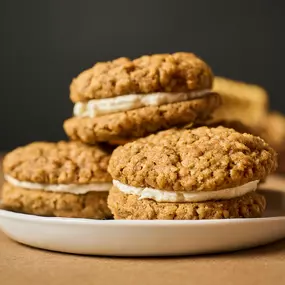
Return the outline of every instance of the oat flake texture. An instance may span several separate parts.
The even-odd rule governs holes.
[[[214,128],[202,127],[194,129],[172,129],[153,135],[138,140],[119,147],[112,154],[109,165],[108,170],[113,178],[125,184],[140,187],[149,187],[163,190],[176,191],[211,191],[238,186],[254,180],[263,180],[269,174],[275,170],[277,166],[277,154],[265,141],[258,137],[246,133],[242,134],[232,129],[221,127]]]

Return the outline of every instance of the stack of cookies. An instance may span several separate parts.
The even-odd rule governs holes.
[[[183,53],[145,56],[133,60],[121,58],[108,62],[96,64],[73,80],[70,87],[70,97],[74,105],[73,117],[65,121],[64,128],[71,141],[54,143],[38,142],[17,149],[8,154],[4,160],[4,169],[6,182],[3,187],[2,204],[6,209],[36,215],[104,219],[113,215],[115,219],[208,219],[260,217],[264,211],[266,202],[264,197],[256,192],[259,181],[263,180],[277,167],[275,151],[261,138],[224,127],[212,119],[212,115],[221,105],[221,97],[213,88],[213,75],[209,66],[193,54]]]

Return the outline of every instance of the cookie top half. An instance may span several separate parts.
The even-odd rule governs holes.
[[[118,180],[122,183],[137,187],[148,187],[161,190],[178,191],[212,191],[229,188],[242,185],[255,180],[263,180],[267,175],[275,170],[277,166],[277,153],[266,143],[260,138],[246,133],[242,134],[235,131],[235,130],[222,127],[213,128],[203,127],[191,130],[183,129],[173,129],[161,132],[119,147],[114,151],[111,157],[108,170],[114,180]]]
[[[110,98],[122,95],[133,94],[145,94],[155,92],[181,92],[204,89],[209,89],[212,87],[213,75],[209,66],[203,61],[192,53],[185,53],[181,52],[172,54],[160,54],[145,56],[132,60],[128,58],[119,58],[115,60],[107,62],[101,62],[96,64],[91,68],[82,72],[78,77],[73,80],[70,87],[70,97],[73,102],[86,101],[94,99]]]
[[[3,166],[4,174],[12,177],[18,180],[37,183],[52,184],[84,184],[100,182],[107,182],[111,181],[111,177],[107,172],[107,168],[110,158],[111,150],[96,146],[90,146],[77,142],[66,142],[62,141],[57,143],[41,142],[36,142],[23,147],[20,147],[7,154],[3,162]]]

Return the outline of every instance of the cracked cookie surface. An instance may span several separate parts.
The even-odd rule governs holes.
[[[221,127],[213,128],[202,127],[194,129],[172,129],[153,135],[138,140],[119,147],[112,154],[109,165],[108,170],[113,178],[125,184],[137,187],[148,187],[162,190],[177,191],[212,191],[229,188],[242,185],[255,180],[264,180],[266,176],[275,170],[277,166],[277,154],[265,141],[258,137],[248,134],[242,134],[232,129]]]
[[[146,55],[136,59],[132,60],[128,58],[120,58],[107,62],[99,62],[89,69],[84,71],[73,80],[70,87],[70,97],[73,102],[83,101],[106,98],[129,94],[144,94],[156,92],[181,92],[199,89],[209,89],[212,87],[213,75],[211,69],[207,64],[192,53],[178,52],[180,53],[167,54]]]
[[[107,168],[112,148],[110,149],[97,146],[90,146],[77,142],[66,142],[62,141],[57,143],[40,142],[36,142],[16,149],[6,155],[3,162],[3,170],[6,175],[9,175],[18,180],[37,183],[54,184],[84,184],[100,182],[107,182],[111,181],[111,177],[107,172]]]

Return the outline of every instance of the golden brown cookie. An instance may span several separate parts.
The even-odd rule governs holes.
[[[108,218],[112,216],[106,202],[108,194],[108,192],[89,192],[85,194],[81,194],[77,195],[69,193],[47,192],[41,190],[23,189],[25,188],[16,187],[8,183],[4,183],[2,191],[2,204],[5,209],[17,212],[43,216],[52,216],[63,217],[78,218],[101,219]]]
[[[201,219],[255,217],[260,217],[265,208],[265,200],[263,196],[255,193],[258,183],[277,168],[277,155],[273,149],[260,138],[246,133],[242,134],[234,130],[223,127],[212,128],[206,127],[199,127],[194,129],[172,129],[131,142],[117,148],[112,154],[108,169],[113,179],[113,186],[108,199],[108,205],[114,215],[115,219]]]
[[[211,70],[207,64],[193,54],[180,52],[172,54],[162,54],[143,56],[134,60],[127,58],[121,58],[107,62],[101,62],[96,64],[91,68],[83,72],[76,78],[72,82],[70,89],[70,96],[73,102],[86,101],[92,99],[96,99],[109,98],[122,95],[133,94],[144,94],[158,92],[180,92],[192,90],[207,89],[211,88],[213,75]]]
[[[261,137],[263,139],[271,146],[275,149],[278,154],[278,167],[276,171],[279,173],[285,173],[285,117],[281,113],[275,112],[269,112],[264,120],[260,122],[259,127],[251,128],[238,121],[221,121],[212,123],[207,121],[206,125],[210,127],[225,126],[223,127],[232,128],[241,133],[246,133]],[[187,128],[193,128],[202,126],[198,124],[193,124]]]
[[[260,122],[259,127],[251,128],[238,121],[221,121],[214,123],[209,123],[208,127],[209,126],[214,127],[218,126],[222,126],[235,129],[237,131],[243,133],[247,133],[255,135],[260,137],[265,140],[268,144],[274,148],[278,154],[278,165],[277,172],[281,173],[285,173],[285,117],[283,114],[276,112],[269,112],[266,116],[264,120]],[[195,124],[192,128],[197,126]]]
[[[92,144],[99,142],[135,139],[175,126],[180,126],[194,122],[198,120],[203,122],[208,119],[214,110],[220,106],[220,98],[218,94],[211,91],[213,78],[212,72],[209,66],[193,54],[189,53],[176,53],[145,56],[132,60],[125,58],[121,58],[108,62],[95,64],[92,68],[85,71],[72,81],[70,88],[70,97],[74,104],[73,117],[64,122],[64,128],[67,135],[73,140],[79,140],[85,143]]]
[[[2,196],[2,205],[11,210],[31,214],[50,216],[93,218],[102,218],[110,216],[106,203],[108,192],[111,186],[111,178],[107,171],[107,167],[109,162],[111,151],[110,147],[92,146],[85,145],[79,142],[65,142],[63,141],[58,143],[36,142],[26,146],[18,148],[6,155],[3,164],[4,175],[6,182],[3,187]]]
[[[215,77],[214,79],[213,90],[221,95],[222,103],[213,114],[212,122],[225,121],[239,121],[250,128],[255,129],[259,127],[261,122],[266,118],[268,110],[268,96],[265,90],[259,86],[242,82],[232,80],[220,77]]]
[[[108,170],[112,178],[120,181],[125,184],[137,187],[149,187],[172,191],[213,191],[238,186],[254,180],[259,180],[264,179],[267,175],[275,170],[277,165],[277,156],[274,150],[260,138],[246,133],[242,134],[234,130],[221,127],[213,128],[202,127],[190,130],[186,129],[173,129],[161,132],[155,135],[149,136],[116,148],[111,157]]]
[[[20,147],[9,153],[5,157],[3,163],[3,169],[4,173],[13,177],[18,180],[41,183],[64,184],[69,184],[73,183],[80,184],[85,184],[95,182],[106,182],[111,181],[107,169],[111,152],[110,149],[94,146],[89,146],[79,142],[68,142],[62,141],[57,143],[41,142],[36,142],[23,147]]]
[[[109,208],[111,209],[115,219],[148,220],[158,219],[177,220],[190,220],[213,219],[242,218],[256,218],[261,216],[265,209],[266,203],[264,196],[257,193],[251,193],[237,198],[226,200],[189,203],[159,203],[153,200],[147,199],[139,201],[136,195],[127,195],[118,190],[115,186],[110,191],[108,202]]]
[[[220,103],[220,98],[218,94],[214,93],[210,93],[206,97],[189,101],[158,106],[151,106],[123,112],[91,118],[87,117],[73,117],[64,122],[64,128],[68,136],[73,140],[79,140],[85,143],[94,144],[99,141],[120,140],[132,139],[142,137],[157,132],[157,131],[170,128],[174,126],[184,125],[197,120],[202,121],[206,120],[210,115],[214,109],[218,107]]]

